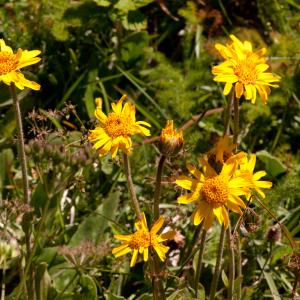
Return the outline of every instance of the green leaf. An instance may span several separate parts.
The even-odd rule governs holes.
[[[227,289],[228,286],[228,278],[224,270],[222,270],[221,277],[224,284]]]
[[[98,74],[98,70],[96,69],[92,69],[92,70],[88,72],[87,79],[88,83],[89,82],[86,88],[83,100],[85,104],[89,118],[91,118],[94,116],[95,106],[94,96],[94,92],[97,91],[97,85],[96,78]]]
[[[108,294],[105,294],[105,300],[126,300],[126,298],[123,298],[125,297],[115,295],[109,292]]]
[[[120,192],[115,192],[110,195],[96,210],[96,211],[92,213],[84,219],[71,239],[69,246],[73,247],[78,245],[82,242],[86,240],[93,241],[97,243],[100,240],[104,238],[104,234],[109,225],[109,220],[113,220],[115,217],[120,198]]]
[[[13,151],[10,149],[5,149],[0,152],[0,200],[1,198],[1,193],[5,184],[6,180],[8,180],[8,175],[12,166],[13,161],[14,157]]]
[[[103,7],[107,7],[111,5],[111,1],[107,0],[94,0],[94,2],[98,5]]]
[[[177,290],[170,295],[167,299],[168,300],[191,300],[193,299],[193,295],[192,294],[189,290],[188,288],[184,288],[180,290]]]
[[[264,269],[263,274],[266,280],[272,295],[274,300],[281,300],[281,297],[275,283],[271,274],[272,273],[265,271]],[[261,257],[257,257],[257,260],[259,264],[261,269],[263,268],[264,264],[264,259]]]
[[[82,288],[82,294],[84,294],[85,298],[85,299],[96,300],[97,298],[97,288],[93,278],[87,275],[83,274],[80,278],[80,284]]]
[[[114,7],[115,8],[125,13],[129,12],[127,11],[135,10],[142,7],[154,2],[154,0],[119,0]]]
[[[48,265],[46,264],[48,263],[40,263],[42,264],[38,265],[35,276],[35,288],[36,292],[37,300],[44,300],[48,299],[49,290],[51,285],[51,278],[47,270]]]
[[[273,177],[276,177],[281,174],[286,172],[286,168],[284,164],[277,158],[269,153],[265,150],[263,150],[256,153],[257,157],[265,164],[266,173]]]

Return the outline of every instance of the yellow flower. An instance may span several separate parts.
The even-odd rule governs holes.
[[[173,120],[168,120],[165,128],[162,129],[160,140],[160,150],[162,154],[168,156],[172,156],[178,154],[183,145],[184,140],[182,131],[178,132],[177,131],[173,126]]]
[[[229,219],[227,209],[240,214],[242,213],[241,209],[246,207],[240,196],[248,194],[251,183],[246,176],[241,175],[237,176],[236,171],[238,166],[236,162],[228,164],[224,162],[220,174],[217,174],[215,170],[204,160],[200,160],[203,166],[204,174],[190,164],[187,165],[188,170],[196,179],[185,176],[181,176],[176,180],[176,184],[185,189],[191,191],[191,192],[179,197],[177,202],[184,204],[195,203],[197,206],[192,216],[192,218],[194,225],[198,225],[203,221],[204,229],[208,230],[211,226],[215,216],[216,216],[220,224],[224,224],[227,229],[229,223]],[[233,162],[233,157],[230,158]],[[239,159],[240,155],[237,156]]]
[[[35,90],[40,90],[40,85],[36,83],[25,78],[23,74],[20,71],[21,68],[37,63],[42,59],[37,57],[41,52],[38,50],[29,51],[27,50],[18,49],[16,54],[14,54],[12,48],[6,45],[3,39],[0,39],[0,81],[2,81],[9,86],[13,82],[19,89],[23,90],[25,86]]]
[[[248,176],[249,179],[252,184],[252,188],[256,190],[259,195],[263,198],[266,198],[264,192],[260,189],[265,188],[270,189],[272,186],[272,182],[268,181],[260,181],[261,178],[267,175],[268,174],[264,171],[260,171],[253,173],[254,171],[255,166],[256,162],[256,156],[255,154],[251,154],[249,160],[246,156],[241,162],[240,167],[240,171],[243,176]],[[250,197],[250,194],[247,196]]]
[[[219,163],[223,163],[233,154],[233,150],[235,149],[237,145],[235,144],[233,144],[228,135],[226,135],[224,136],[219,138],[218,142],[216,143],[214,147],[209,153],[210,155],[214,155],[215,156],[215,160]]]
[[[124,241],[123,244],[113,249],[112,252],[116,257],[119,257],[133,251],[132,260],[131,258],[130,267],[132,267],[136,264],[138,253],[142,254],[144,261],[148,261],[149,252],[149,248],[153,248],[156,252],[161,260],[164,261],[166,258],[166,254],[170,248],[161,243],[169,239],[172,239],[175,233],[174,231],[170,231],[160,235],[157,235],[157,233],[161,228],[164,222],[164,217],[161,216],[153,225],[150,231],[149,231],[144,213],[143,212],[142,219],[137,221],[135,225],[137,231],[132,234],[126,235],[114,235],[114,237],[120,240]]]
[[[270,66],[264,62],[267,60],[263,56],[267,50],[264,48],[256,52],[253,52],[251,43],[247,41],[243,43],[233,35],[229,35],[233,42],[229,45],[225,46],[218,44],[215,46],[226,61],[217,66],[213,67],[212,72],[215,76],[214,80],[218,82],[222,82],[226,83],[223,91],[224,95],[228,95],[234,85],[235,97],[240,98],[243,94],[246,100],[250,100],[254,104],[256,100],[256,90],[257,90],[262,99],[263,103],[266,104],[270,90],[269,86],[278,87],[274,82],[279,82],[281,77],[275,76],[270,72],[265,72]]]
[[[100,125],[93,130],[91,129],[88,137],[89,141],[94,142],[93,149],[99,149],[99,155],[103,156],[111,152],[113,158],[116,156],[119,148],[129,155],[132,145],[131,135],[140,134],[146,136],[150,136],[150,130],[142,126],[152,127],[147,122],[141,121],[136,122],[135,115],[135,106],[131,103],[125,103],[123,108],[123,100],[127,97],[125,95],[116,103],[112,103],[112,112],[107,115],[103,112],[100,103],[97,107],[95,113],[96,118],[100,121]]]

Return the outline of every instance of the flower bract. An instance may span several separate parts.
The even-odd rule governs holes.
[[[96,117],[100,123],[95,129],[89,131],[88,140],[94,143],[93,148],[99,150],[99,155],[103,156],[111,152],[113,158],[117,155],[118,149],[120,149],[129,155],[132,145],[131,137],[136,134],[147,136],[150,136],[150,131],[145,127],[152,127],[149,123],[142,121],[136,121],[135,113],[136,113],[134,104],[126,102],[123,107],[123,102],[127,95],[125,95],[116,103],[112,103],[112,111],[106,115],[102,110],[101,105],[98,105],[95,112]]]
[[[6,45],[3,39],[0,39],[0,80],[9,86],[13,82],[16,86],[16,87],[22,90],[26,87],[30,88],[34,90],[40,90],[40,85],[35,82],[28,80],[24,76],[20,71],[23,67],[38,63],[41,59],[40,57],[36,57],[41,53],[39,50],[33,50],[31,51],[19,49],[18,48],[17,53],[13,53],[12,48]]]
[[[157,234],[160,230],[164,222],[164,217],[161,216],[153,225],[150,231],[149,231],[144,213],[142,215],[142,219],[137,221],[135,224],[136,230],[133,234],[125,235],[114,235],[114,237],[118,239],[123,241],[123,244],[113,249],[112,252],[116,257],[118,257],[126,254],[132,252],[132,258],[130,263],[130,267],[132,267],[136,264],[137,258],[139,253],[143,255],[144,261],[148,261],[149,253],[149,249],[153,248],[156,252],[160,259],[163,261],[166,259],[166,254],[170,248],[161,243],[169,239],[172,239],[175,233],[174,231],[169,231],[165,233],[159,235]]]
[[[160,139],[160,150],[162,154],[168,156],[172,156],[178,154],[183,145],[184,140],[182,131],[177,132],[177,131],[178,130],[174,129],[173,120],[168,120],[166,126],[162,129]]]

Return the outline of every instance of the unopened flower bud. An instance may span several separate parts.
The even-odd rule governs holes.
[[[273,243],[279,241],[281,238],[281,232],[280,227],[275,225],[275,226],[270,227],[267,232],[266,236],[268,241],[273,242]]]
[[[177,130],[173,128],[173,120],[168,120],[165,128],[163,128],[161,133],[160,140],[159,148],[161,153],[166,156],[175,156],[181,150],[184,141],[182,131],[178,132],[177,131]]]

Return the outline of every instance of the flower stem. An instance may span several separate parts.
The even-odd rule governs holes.
[[[213,277],[210,290],[210,295],[209,300],[214,300],[215,298],[216,291],[220,274],[222,265],[222,259],[224,247],[225,237],[225,230],[226,232],[224,225],[222,225],[220,236],[219,246],[218,251],[217,257],[214,274]]]
[[[239,128],[239,99],[234,98],[236,99],[233,100],[234,104],[234,132],[233,143],[237,143],[238,142]]]
[[[166,159],[166,156],[162,155],[159,160],[157,172],[156,177],[155,189],[154,200],[153,212],[154,216],[154,220],[157,220],[159,217],[159,208],[160,198],[161,186],[161,182],[164,164]]]
[[[234,251],[232,243],[231,226],[230,228],[230,224],[227,230],[226,229],[227,235],[228,244],[229,254],[229,276],[228,292],[228,300],[232,300],[233,298],[234,287],[235,271],[235,258]]]
[[[155,253],[153,253],[153,274],[152,281],[153,299],[156,300],[164,300],[166,299],[164,289],[163,283],[161,279],[161,269],[159,259]]]
[[[128,156],[126,153],[123,153],[123,157],[124,171],[127,181],[130,195],[132,202],[133,207],[135,212],[138,219],[142,219],[142,215],[138,201],[136,195],[135,190],[132,179],[130,164]]]
[[[228,100],[227,106],[225,112],[225,117],[224,128],[223,135],[229,135],[230,131],[230,123],[231,115],[232,103],[234,100],[234,90],[233,92],[232,90],[231,95]]]
[[[24,203],[29,204],[29,188],[28,177],[27,162],[25,152],[24,136],[23,132],[22,117],[19,102],[17,96],[16,88],[13,82],[10,85],[10,90],[12,97],[13,101],[13,105],[15,112],[15,116],[17,124],[17,130],[18,140],[17,138],[18,146],[18,154],[21,165],[22,175],[23,187],[23,191]],[[25,216],[24,218],[25,222],[24,223],[23,228],[25,236],[27,257],[26,260],[26,265],[28,262],[28,258],[31,252],[30,245],[30,222]],[[32,280],[30,280],[29,285],[29,298],[33,291]],[[31,273],[30,271],[30,275],[32,275]]]
[[[13,105],[15,110],[15,115],[17,123],[18,145],[18,153],[21,164],[22,172],[23,189],[24,193],[24,202],[28,204],[29,202],[29,188],[28,179],[27,164],[25,152],[24,139],[23,131],[22,118],[19,103],[17,96],[15,84],[11,82],[10,87],[10,89],[13,101]]]
[[[236,241],[236,249],[237,247],[236,256],[236,266],[237,278],[239,278],[239,280],[237,286],[237,294],[236,299],[239,300],[241,299],[242,285],[242,260],[241,253],[240,238],[241,237],[237,236]]]
[[[206,234],[207,233],[205,229],[203,229],[201,235],[200,246],[198,258],[196,270],[195,277],[194,286],[195,292],[195,296],[197,299],[198,289],[198,284],[200,277],[202,269],[202,263],[204,250],[205,246]]]

